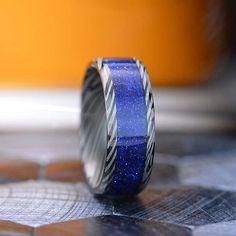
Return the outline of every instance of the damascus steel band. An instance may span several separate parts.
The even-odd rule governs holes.
[[[115,196],[122,196],[138,194],[146,185],[150,178],[153,162],[155,143],[155,117],[153,98],[149,78],[144,65],[135,59],[110,59],[106,58],[96,60],[90,64],[85,74],[82,92],[82,105],[80,135],[80,152],[87,182],[92,192],[96,194],[103,194]]]

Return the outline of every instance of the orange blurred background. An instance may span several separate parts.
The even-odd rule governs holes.
[[[223,4],[221,0],[123,0],[116,1],[83,0],[4,0],[0,0],[0,87],[4,88],[41,87],[77,87],[81,82],[85,68],[91,59],[97,57],[136,57],[142,60],[148,68],[153,84],[166,86],[195,84],[207,79],[218,65],[225,53],[225,28]]]

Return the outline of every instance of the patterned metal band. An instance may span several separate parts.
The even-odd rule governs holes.
[[[150,82],[148,75],[144,66],[141,62],[135,59],[109,59],[98,59],[90,64],[85,75],[82,91],[82,106],[80,136],[80,153],[84,166],[84,170],[87,182],[92,192],[96,194],[104,194],[116,196],[137,194],[145,187],[150,178],[153,162],[155,143],[155,118],[154,105]]]

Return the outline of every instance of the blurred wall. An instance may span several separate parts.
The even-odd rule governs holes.
[[[225,54],[225,14],[222,0],[121,0],[117,1],[107,0],[89,0],[85,1],[79,0],[0,0],[0,87],[4,88],[9,87],[77,87],[80,83],[87,63],[94,57],[137,57],[144,61],[150,73],[154,85],[180,85],[193,84],[207,79],[219,64]]]

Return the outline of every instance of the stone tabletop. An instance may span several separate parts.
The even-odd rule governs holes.
[[[127,199],[114,199],[93,197],[88,190],[83,178],[82,168],[78,155],[76,133],[70,131],[56,134],[48,133],[0,133],[0,235],[97,235],[193,235],[197,236],[206,235],[236,235],[236,138],[229,135],[182,134],[158,133],[157,149],[152,177],[148,188],[136,197]]]

